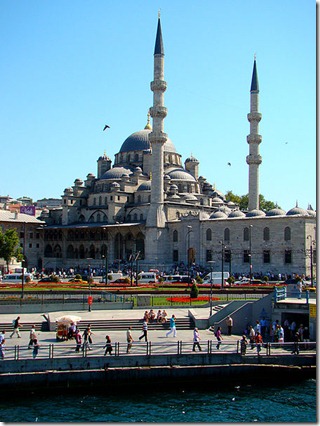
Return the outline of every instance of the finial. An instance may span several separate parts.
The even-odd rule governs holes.
[[[161,9],[159,9],[158,12],[158,19],[160,19],[161,11]]]
[[[256,61],[256,53],[254,53],[254,61]]]
[[[147,116],[147,123],[145,127],[145,129],[147,129],[152,130],[152,126],[150,124],[150,111],[149,109]]]

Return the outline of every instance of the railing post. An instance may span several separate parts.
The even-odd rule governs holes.
[[[238,339],[237,344],[237,354],[239,354],[239,344],[240,344]]]

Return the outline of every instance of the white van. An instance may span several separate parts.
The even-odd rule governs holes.
[[[222,276],[222,272],[213,272],[206,275],[203,280],[203,283],[207,284],[211,284],[211,278],[212,280],[212,284],[218,285],[216,284],[221,284]],[[230,275],[229,272],[223,272],[223,278],[224,282],[228,279]]]
[[[157,274],[153,272],[140,272],[138,275],[138,283],[158,283]]]
[[[20,273],[14,273],[12,274],[7,274],[3,276],[2,281],[4,283],[21,283],[22,281],[22,274]],[[25,273],[24,276],[24,282],[26,282],[26,278],[29,277],[32,282],[33,280],[33,275],[30,273]]]

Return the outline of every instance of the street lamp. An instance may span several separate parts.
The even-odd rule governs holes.
[[[105,269],[106,273],[105,271],[106,277],[106,286],[108,283],[108,249],[106,246],[106,252],[105,256],[101,256],[104,258],[105,258]]]
[[[252,275],[252,229],[253,225],[249,225],[249,255],[250,269],[249,278],[249,282],[251,285]]]
[[[188,278],[188,284],[190,287],[190,235],[192,231],[192,226],[190,225],[186,227],[188,228],[187,235],[187,260]]]
[[[223,289],[224,285],[224,252],[225,246],[223,241],[219,241],[219,242],[221,245],[221,289]]]
[[[210,264],[210,273],[211,271],[210,278],[210,318],[212,315],[212,300],[213,284],[213,266],[215,262],[215,261],[210,260],[212,261],[208,261],[208,264]]]
[[[313,287],[313,248],[312,243],[313,245],[312,237],[313,236],[309,235],[307,237],[308,240],[310,237],[310,262],[311,278],[311,287]]]

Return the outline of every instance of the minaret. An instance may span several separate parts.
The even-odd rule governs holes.
[[[146,227],[164,228],[166,220],[164,210],[164,183],[163,179],[164,175],[164,145],[167,139],[167,134],[163,133],[164,127],[164,119],[167,114],[167,110],[164,106],[164,93],[167,87],[164,77],[164,53],[160,19],[159,15],[154,54],[154,79],[151,83],[151,89],[153,93],[153,107],[150,108],[150,113],[153,120],[152,131],[149,135],[149,139],[152,152],[152,164],[151,168],[152,174],[151,197],[151,201],[147,217]]]
[[[248,210],[259,209],[259,166],[262,162],[262,158],[259,153],[259,145],[261,142],[262,138],[258,131],[259,131],[259,123],[262,117],[262,115],[258,112],[259,108],[259,88],[256,64],[256,57],[254,57],[254,62],[250,94],[250,112],[247,116],[248,120],[250,123],[250,133],[247,137],[247,141],[249,145],[249,154],[246,158],[246,161],[249,166],[249,186],[248,193],[249,191]]]

